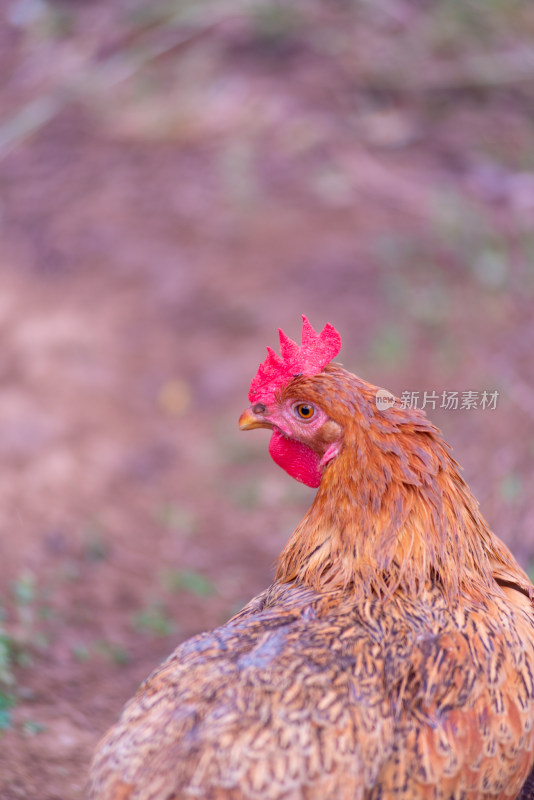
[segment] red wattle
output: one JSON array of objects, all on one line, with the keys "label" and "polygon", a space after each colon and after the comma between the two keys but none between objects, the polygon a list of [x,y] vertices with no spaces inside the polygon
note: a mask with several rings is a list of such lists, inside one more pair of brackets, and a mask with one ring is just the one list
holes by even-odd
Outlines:
[{"label": "red wattle", "polygon": [[302,443],[286,437],[279,431],[274,429],[269,446],[269,453],[275,462],[297,480],[313,488],[317,488],[321,480],[321,471],[319,458],[315,452]]}]

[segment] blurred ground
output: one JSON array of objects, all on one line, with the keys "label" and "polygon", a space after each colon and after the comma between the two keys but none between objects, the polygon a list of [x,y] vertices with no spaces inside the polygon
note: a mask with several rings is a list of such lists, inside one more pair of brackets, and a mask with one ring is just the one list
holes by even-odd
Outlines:
[{"label": "blurred ground", "polygon": [[241,435],[236,428],[251,378],[280,326],[297,338],[303,311],[317,328],[332,321],[343,335],[342,362],[365,378],[396,392],[499,391],[497,409],[433,410],[488,518],[528,570],[534,561],[534,508],[531,497],[534,442],[534,6],[510,0],[343,2],[162,2],[2,0],[0,39],[2,118],[0,125],[0,455],[1,459],[0,660],[0,798],[80,799],[93,747],[142,679],[182,638],[222,622],[270,582],[274,558],[313,496],[269,462],[266,434]]}]

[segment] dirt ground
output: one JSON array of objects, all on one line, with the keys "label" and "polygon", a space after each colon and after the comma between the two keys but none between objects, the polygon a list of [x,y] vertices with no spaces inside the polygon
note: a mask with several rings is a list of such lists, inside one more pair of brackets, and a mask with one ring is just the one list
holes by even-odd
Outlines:
[{"label": "dirt ground", "polygon": [[[270,582],[276,555],[314,496],[269,461],[266,433],[241,434],[235,422],[247,402],[249,382],[279,326],[298,339],[302,312],[318,327],[330,320],[344,337],[341,359],[348,368],[395,392],[478,392],[478,408],[428,411],[447,437],[494,530],[509,544],[527,570],[534,564],[534,508],[531,491],[534,455],[534,74],[534,10],[525,4],[467,2],[462,6],[390,0],[380,9],[364,2],[254,3],[223,3],[3,2],[0,35],[0,337],[0,503],[3,532],[0,537],[0,799],[81,800],[92,749],[143,678],[184,638],[221,623]],[[497,408],[480,408],[482,392],[498,392]]]}]

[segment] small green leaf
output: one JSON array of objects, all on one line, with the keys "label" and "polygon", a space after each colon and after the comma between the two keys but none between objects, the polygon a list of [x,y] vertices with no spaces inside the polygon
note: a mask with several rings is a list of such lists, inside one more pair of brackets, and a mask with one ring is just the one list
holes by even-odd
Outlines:
[{"label": "small green leaf", "polygon": [[90,649],[85,645],[81,644],[71,646],[71,652],[76,661],[83,662],[90,660],[91,654]]},{"label": "small green leaf", "polygon": [[95,649],[102,655],[114,663],[119,665],[123,665],[129,663],[131,659],[131,657],[127,650],[121,645],[105,640],[98,640],[95,644]]},{"label": "small green leaf", "polygon": [[9,729],[12,725],[11,709],[15,706],[15,698],[11,695],[0,691],[0,732]]},{"label": "small green leaf", "polygon": [[166,589],[170,591],[188,591],[200,597],[210,596],[216,593],[216,587],[209,577],[193,570],[167,570],[162,577],[162,582]]},{"label": "small green leaf", "polygon": [[36,585],[35,576],[30,572],[25,571],[14,583],[13,586],[13,593],[16,603],[21,606],[29,606],[35,601],[36,593]]},{"label": "small green leaf", "polygon": [[159,522],[169,529],[190,536],[194,535],[196,530],[196,517],[195,513],[186,508],[179,507],[171,502],[162,504],[155,509],[154,515]]},{"label": "small green leaf", "polygon": [[156,603],[149,605],[143,610],[135,614],[133,618],[133,624],[138,630],[150,632],[160,636],[166,636],[171,634],[175,631],[175,626],[173,620],[168,615],[162,604]]},{"label": "small green leaf", "polygon": [[31,720],[27,720],[22,727],[23,733],[28,737],[32,737],[38,734],[43,733],[47,729],[45,725],[36,721]]},{"label": "small green leaf", "polygon": [[522,490],[522,484],[521,477],[518,475],[513,473],[509,473],[502,478],[500,485],[500,494],[503,501],[509,505],[514,505],[520,497]]}]

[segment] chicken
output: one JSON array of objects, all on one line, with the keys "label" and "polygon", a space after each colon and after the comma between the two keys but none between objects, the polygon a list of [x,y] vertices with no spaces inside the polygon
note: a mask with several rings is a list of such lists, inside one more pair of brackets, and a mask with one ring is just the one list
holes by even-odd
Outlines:
[{"label": "chicken", "polygon": [[341,347],[340,335],[330,324],[318,335],[304,317],[302,347],[280,332],[281,358],[271,350],[251,383],[249,408],[240,416],[240,428],[271,428],[270,454],[295,479],[318,488],[314,501],[281,553],[274,583],[224,626],[184,642],[143,684],[98,748],[90,771],[91,800],[497,800],[534,797],[534,691],[534,588],[505,545],[491,532],[438,430],[417,410],[402,407],[399,401],[383,411],[376,404],[376,388],[331,362]]}]

